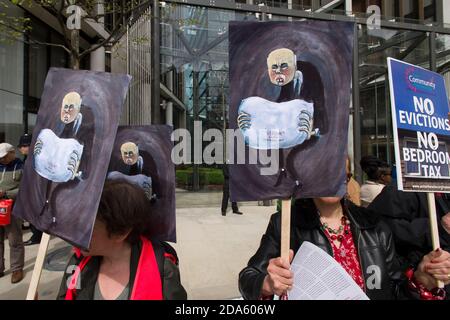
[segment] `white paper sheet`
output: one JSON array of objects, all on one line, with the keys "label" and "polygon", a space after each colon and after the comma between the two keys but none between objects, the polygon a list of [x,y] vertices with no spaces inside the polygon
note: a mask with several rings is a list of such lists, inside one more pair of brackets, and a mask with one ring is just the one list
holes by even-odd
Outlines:
[{"label": "white paper sheet", "polygon": [[291,269],[294,274],[294,285],[292,290],[288,292],[288,300],[369,300],[367,296],[340,264],[324,251],[320,248],[309,242],[304,242],[295,256],[291,265]]}]

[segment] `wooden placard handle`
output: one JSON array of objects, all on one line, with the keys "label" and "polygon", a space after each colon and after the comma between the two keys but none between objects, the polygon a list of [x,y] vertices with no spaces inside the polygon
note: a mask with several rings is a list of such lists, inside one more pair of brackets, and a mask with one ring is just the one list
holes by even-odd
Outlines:
[{"label": "wooden placard handle", "polygon": [[289,262],[290,239],[291,216],[291,199],[287,200],[282,200],[281,215],[281,258],[286,261]]},{"label": "wooden placard handle", "polygon": [[[428,206],[428,210],[430,226],[431,236],[433,248],[433,250],[435,250],[440,247],[440,242],[439,235],[437,218],[436,213],[435,197],[434,193],[427,193]],[[444,288],[444,284],[441,280],[437,280],[437,286],[440,288]]]},{"label": "wooden placard handle", "polygon": [[46,233],[43,233],[38,251],[38,253],[35,264],[30,284],[27,295],[26,300],[35,300],[36,295],[41,275],[45,258],[47,251],[50,239],[50,235]]}]

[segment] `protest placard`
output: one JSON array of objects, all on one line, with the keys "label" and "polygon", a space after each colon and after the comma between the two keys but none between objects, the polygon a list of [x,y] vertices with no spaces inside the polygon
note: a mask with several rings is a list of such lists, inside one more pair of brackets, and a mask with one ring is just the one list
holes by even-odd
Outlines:
[{"label": "protest placard", "polygon": [[[388,57],[389,76],[394,139],[395,155],[397,167],[397,185],[399,190],[414,192],[427,192],[428,208],[433,247],[434,250],[440,246],[434,192],[450,193],[450,157],[448,151],[450,139],[449,105],[444,78],[439,74],[411,64]],[[443,283],[439,282],[439,286],[443,287]]]},{"label": "protest placard", "polygon": [[299,22],[231,22],[229,27],[230,95],[229,129],[236,129],[235,136],[227,140],[227,161],[230,165],[230,193],[232,201],[246,201],[280,199],[284,200],[282,213],[284,222],[282,228],[282,257],[288,253],[290,198],[308,198],[332,196],[344,196],[346,192],[346,179],[345,164],[347,153],[347,139],[351,90],[354,24],[345,22],[303,21]]},{"label": "protest placard", "polygon": [[38,283],[50,235],[55,235],[80,248],[87,249],[89,246],[96,216],[122,108],[131,78],[127,75],[55,68],[51,68],[47,74],[30,150],[30,155],[26,163],[17,198],[12,214],[31,223],[38,229],[45,233],[42,239],[27,299],[33,299]]},{"label": "protest placard", "polygon": [[390,58],[389,63],[392,106],[392,114],[395,144],[398,182],[398,190],[409,191],[432,192],[450,192],[450,157],[448,151],[450,140],[450,128],[448,99],[444,79],[440,74],[410,64]]},{"label": "protest placard", "polygon": [[173,146],[171,139],[172,127],[167,125],[149,125],[147,126],[119,126],[114,145],[108,172],[108,178],[126,180],[131,183],[143,188],[151,205],[151,226],[149,226],[152,237],[165,241],[176,242],[175,197],[175,170],[173,162],[171,160],[171,153]]}]

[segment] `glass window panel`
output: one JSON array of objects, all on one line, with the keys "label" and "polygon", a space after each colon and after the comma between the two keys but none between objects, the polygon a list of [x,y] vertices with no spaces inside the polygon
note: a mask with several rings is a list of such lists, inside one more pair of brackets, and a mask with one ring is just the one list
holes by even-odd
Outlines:
[{"label": "glass window panel", "polygon": [[[47,55],[48,46],[37,44],[30,44],[29,49],[29,72],[28,76],[29,90],[29,94],[31,98],[39,99],[42,93],[48,68],[48,53]],[[48,42],[49,33],[47,28],[39,22],[32,20],[32,25],[31,38],[37,41],[44,42]],[[30,106],[30,109],[37,109],[39,104],[36,101],[37,105]]]},{"label": "glass window panel", "polygon": [[387,79],[387,58],[391,57],[427,68],[430,66],[429,49],[429,39],[426,33],[413,31],[388,29],[368,30],[366,26],[359,26],[359,52],[360,56],[359,67],[360,77],[359,81],[360,87],[360,105],[363,111],[361,119],[361,133],[362,155],[374,155],[390,163],[394,163],[393,139],[389,90],[389,85]]},{"label": "glass window panel", "polygon": [[[12,42],[0,42],[0,132],[0,143],[5,141],[14,145],[18,143],[18,139],[23,132],[23,105],[24,99],[23,95],[24,85],[23,81],[24,67],[24,44],[22,38]],[[8,12],[9,17],[23,17],[23,11],[17,7],[9,5]]]}]

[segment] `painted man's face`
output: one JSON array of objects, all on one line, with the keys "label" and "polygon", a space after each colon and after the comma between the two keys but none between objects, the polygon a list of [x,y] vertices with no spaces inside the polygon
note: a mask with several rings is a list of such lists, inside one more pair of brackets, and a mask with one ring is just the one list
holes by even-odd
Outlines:
[{"label": "painted man's face", "polygon": [[69,92],[64,98],[62,103],[61,112],[61,121],[66,124],[68,124],[72,122],[76,119],[78,114],[79,114],[81,106],[81,96],[76,92]]},{"label": "painted man's face", "polygon": [[289,49],[283,48],[272,51],[268,56],[267,61],[268,71],[270,79],[272,83],[278,86],[283,86],[287,84],[293,80],[295,74],[296,68],[296,57],[293,51]]},{"label": "painted man's face", "polygon": [[122,159],[126,165],[134,165],[137,161],[139,156],[139,152],[138,147],[135,143],[131,142],[127,142],[123,144],[122,143],[121,150]]}]

